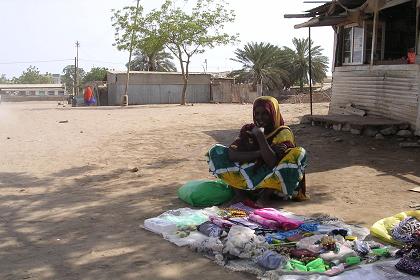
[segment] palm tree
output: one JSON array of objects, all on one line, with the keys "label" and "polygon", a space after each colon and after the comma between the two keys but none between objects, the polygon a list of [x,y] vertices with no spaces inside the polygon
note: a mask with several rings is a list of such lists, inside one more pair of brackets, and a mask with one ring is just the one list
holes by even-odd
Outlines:
[{"label": "palm tree", "polygon": [[[300,89],[302,90],[305,83],[308,84],[309,82],[309,38],[301,39],[294,38],[292,41],[294,45],[295,50],[285,47],[284,48],[288,55],[288,59],[293,62],[293,67],[291,71],[293,80],[299,82]],[[323,49],[319,46],[314,46],[313,41],[311,41],[312,73],[312,82],[322,82],[326,76],[326,72],[328,68],[328,58],[322,55]]]},{"label": "palm tree", "polygon": [[240,82],[251,83],[255,89],[257,84],[263,84],[263,90],[282,89],[285,81],[289,81],[289,74],[284,65],[284,53],[282,49],[269,43],[260,43],[252,42],[246,44],[243,49],[237,49],[234,53],[236,57],[231,59],[242,64],[242,69],[230,72],[230,76],[235,78]]},{"label": "palm tree", "polygon": [[172,60],[173,58],[171,54],[164,51],[160,51],[155,53],[147,54],[141,51],[137,51],[134,53],[135,57],[131,62],[131,70],[136,71],[150,71],[169,72],[173,72],[177,71],[176,67]]}]

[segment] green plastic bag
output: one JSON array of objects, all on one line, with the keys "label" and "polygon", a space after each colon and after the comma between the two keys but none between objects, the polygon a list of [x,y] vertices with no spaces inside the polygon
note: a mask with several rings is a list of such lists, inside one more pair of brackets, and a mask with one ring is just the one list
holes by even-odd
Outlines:
[{"label": "green plastic bag", "polygon": [[235,193],[229,186],[220,181],[200,180],[193,180],[195,181],[190,181],[178,189],[178,196],[180,199],[193,206],[203,206],[205,207],[210,206],[219,205],[232,199]]}]

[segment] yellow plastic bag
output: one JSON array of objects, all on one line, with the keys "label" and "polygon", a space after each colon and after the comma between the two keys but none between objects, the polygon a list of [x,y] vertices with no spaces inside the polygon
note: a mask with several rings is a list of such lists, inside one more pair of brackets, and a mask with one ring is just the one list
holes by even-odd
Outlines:
[{"label": "yellow plastic bag", "polygon": [[396,245],[402,245],[404,244],[393,239],[389,232],[399,223],[403,220],[409,217],[414,217],[420,220],[420,210],[416,210],[414,211],[408,211],[402,212],[393,216],[382,219],[374,223],[370,230],[371,235],[376,237],[386,242]]}]

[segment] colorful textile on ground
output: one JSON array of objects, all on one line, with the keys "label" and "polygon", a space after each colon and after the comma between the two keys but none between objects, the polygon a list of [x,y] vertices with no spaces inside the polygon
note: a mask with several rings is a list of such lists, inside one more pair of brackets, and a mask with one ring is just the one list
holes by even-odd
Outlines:
[{"label": "colorful textile on ground", "polygon": [[303,175],[306,164],[306,151],[302,148],[298,147],[289,149],[287,153],[279,162],[276,166],[272,169],[265,165],[258,166],[254,163],[249,163],[241,164],[233,162],[229,160],[228,152],[229,148],[218,144],[210,149],[208,153],[209,161],[208,161],[210,170],[213,174],[227,184],[238,189],[249,190],[261,189],[262,188],[273,189],[282,193],[287,196],[291,196],[294,192],[298,190],[299,182],[303,179]]},{"label": "colorful textile on ground", "polygon": [[390,234],[393,228],[399,224],[400,222],[409,217],[414,217],[420,220],[420,210],[410,211],[402,212],[393,216],[382,219],[374,223],[374,224],[370,229],[371,234],[376,237],[384,241],[394,244],[398,245],[402,245],[403,243],[394,239]]},{"label": "colorful textile on ground", "polygon": [[280,227],[280,229],[285,230],[290,230],[298,228],[299,226],[303,224],[303,222],[296,220],[288,218],[281,214],[280,212],[273,208],[261,208],[263,209],[258,209],[254,211],[255,214],[267,219],[273,220],[279,223]]},{"label": "colorful textile on ground", "polygon": [[[378,243],[363,242],[364,238],[368,235],[368,231],[358,227],[344,224],[338,221],[325,223],[319,220],[320,228],[328,224],[337,229],[345,229],[364,243],[361,250],[356,250],[356,241],[352,244],[339,235],[319,234],[319,231],[306,233],[299,227],[294,230],[285,232],[281,231],[269,232],[257,230],[253,230],[254,223],[249,223],[246,218],[231,218],[242,225],[225,224],[230,222],[218,213],[222,212],[217,206],[201,210],[181,209],[168,211],[158,217],[146,220],[144,224],[146,228],[162,234],[164,238],[179,246],[189,246],[194,250],[203,253],[225,267],[237,271],[246,271],[261,276],[261,280],[280,279],[287,274],[287,278],[293,280],[306,278],[321,279],[326,279],[325,276],[332,276],[348,270],[342,277],[338,275],[335,279],[417,279],[407,273],[418,276],[419,253],[420,239],[420,234],[414,233],[412,237],[416,240],[408,247],[401,251],[403,258],[397,265],[398,260],[386,260],[377,266],[368,263],[387,258],[393,250]],[[222,225],[228,232],[227,236],[223,229],[210,222],[201,223],[197,228],[195,219],[183,219],[182,223],[177,219],[168,224],[166,218],[163,223],[154,223],[155,227],[151,228],[145,225],[148,220],[161,219],[167,216],[181,216],[185,213],[189,213],[195,217],[198,211],[205,214],[207,219]],[[303,220],[303,218],[281,210],[276,210],[286,217],[293,220]],[[313,233],[313,236],[305,237],[298,242],[289,242],[291,237]],[[337,244],[336,251],[326,251],[334,248],[328,244]],[[303,275],[301,274],[315,272],[321,275]],[[309,225],[313,220],[307,220]],[[398,269],[393,269],[396,264]]]},{"label": "colorful textile on ground", "polygon": [[391,230],[391,234],[394,239],[398,241],[406,243],[410,243],[415,241],[415,239],[413,235],[416,231],[420,230],[420,221],[413,217],[409,217],[400,222],[397,226]]},{"label": "colorful textile on ground", "polygon": [[243,202],[239,202],[234,204],[233,203],[230,207],[230,208],[239,209],[237,210],[242,210],[248,213],[252,212],[257,208],[253,208],[244,204]]},{"label": "colorful textile on ground", "polygon": [[412,275],[419,276],[420,276],[420,259],[414,259],[409,256],[406,256],[402,258],[395,266],[398,270],[405,272]]}]

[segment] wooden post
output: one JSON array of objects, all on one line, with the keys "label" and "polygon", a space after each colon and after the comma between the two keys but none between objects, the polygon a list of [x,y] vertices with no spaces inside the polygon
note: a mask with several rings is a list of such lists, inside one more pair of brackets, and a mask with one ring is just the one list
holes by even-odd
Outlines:
[{"label": "wooden post", "polygon": [[375,7],[374,14],[373,28],[372,37],[372,43],[371,58],[370,65],[373,66],[374,59],[374,55],[376,51],[377,37],[377,23],[378,11],[377,7]]},{"label": "wooden post", "polygon": [[77,51],[76,56],[75,69],[76,77],[75,75],[76,85],[76,95],[79,95],[79,77],[78,73],[79,69],[78,71],[79,65],[79,54],[78,50],[80,46],[80,44],[77,40],[76,45],[76,49]]},{"label": "wooden post", "polygon": [[312,87],[312,63],[311,42],[311,27],[309,27],[309,79],[310,97],[310,114],[313,115],[313,104]]},{"label": "wooden post", "polygon": [[419,29],[419,8],[420,0],[417,0],[416,11],[416,26],[415,33],[416,31],[415,36],[415,53],[418,54],[418,45]]}]

